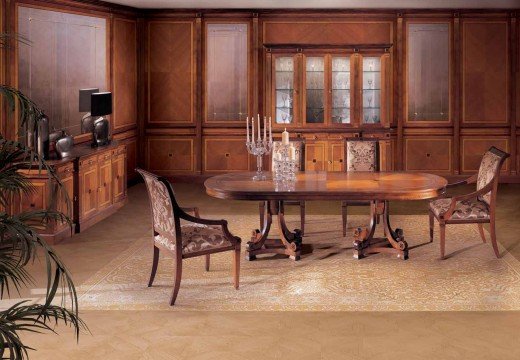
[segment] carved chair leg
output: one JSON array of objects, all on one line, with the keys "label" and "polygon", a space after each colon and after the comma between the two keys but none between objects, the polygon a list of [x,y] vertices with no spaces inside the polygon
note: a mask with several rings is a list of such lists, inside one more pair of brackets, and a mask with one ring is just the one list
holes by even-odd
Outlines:
[{"label": "carved chair leg", "polygon": [[433,242],[434,232],[434,215],[430,210],[429,215],[429,228],[430,242]]},{"label": "carved chair leg", "polygon": [[208,271],[210,270],[210,254],[206,254],[205,257],[205,270]]},{"label": "carved chair leg", "polygon": [[260,225],[260,229],[263,229],[264,225],[265,209],[265,202],[263,201],[259,203],[259,213]]},{"label": "carved chair leg", "polygon": [[301,233],[302,237],[304,235],[305,223],[305,203],[306,202],[302,201],[300,203],[300,218],[301,226],[300,224]]},{"label": "carved chair leg", "polygon": [[347,204],[346,202],[342,202],[342,225],[343,237],[346,237],[347,227]]},{"label": "carved chair leg", "polygon": [[445,230],[446,226],[444,223],[440,223],[440,247],[441,259],[444,259],[445,257]]},{"label": "carved chair leg", "polygon": [[154,284],[153,283],[156,273],[158,265],[159,258],[159,254],[160,250],[158,247],[154,246],[153,259],[152,268],[148,284],[148,287],[150,287]]},{"label": "carved chair leg", "polygon": [[493,219],[491,219],[490,224],[490,233],[493,249],[497,258],[500,258],[500,254],[499,251],[496,237],[495,220]]},{"label": "carved chair leg", "polygon": [[482,223],[478,223],[478,227],[480,235],[484,243],[486,243],[486,239],[483,227],[483,224]]},{"label": "carved chair leg", "polygon": [[175,267],[175,275],[174,286],[170,300],[170,306],[174,306],[179,290],[181,281],[182,273],[182,259],[177,258],[175,262],[176,262]]},{"label": "carved chair leg", "polygon": [[240,259],[241,253],[240,246],[233,251],[233,277],[234,285],[235,289],[239,290],[239,283],[240,263]]}]

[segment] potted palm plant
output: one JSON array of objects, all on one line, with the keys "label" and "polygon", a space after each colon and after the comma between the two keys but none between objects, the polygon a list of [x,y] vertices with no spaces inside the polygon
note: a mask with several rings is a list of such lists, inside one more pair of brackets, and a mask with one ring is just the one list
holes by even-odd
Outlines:
[{"label": "potted palm plant", "polygon": [[[38,154],[20,142],[9,140],[0,133],[0,299],[10,298],[14,291],[19,293],[21,288],[31,284],[31,277],[26,268],[39,254],[44,260],[47,276],[46,294],[44,303],[36,303],[29,301],[19,301],[7,308],[0,309],[0,359],[25,359],[29,357],[30,346],[22,342],[19,333],[23,331],[42,332],[49,331],[54,332],[54,325],[62,322],[73,327],[77,339],[81,330],[87,328],[79,316],[77,294],[72,278],[64,263],[55,252],[38,233],[36,225],[44,225],[50,221],[71,221],[64,214],[44,209],[13,214],[8,211],[11,199],[17,196],[27,196],[34,189],[21,169],[36,169],[46,172],[57,185],[57,191],[65,191],[54,171]],[[0,85],[0,94],[6,101],[12,115],[16,108],[22,126],[35,126],[43,113],[33,101],[16,89],[8,86]],[[11,41],[29,42],[17,35],[0,34],[0,47],[7,48]]]}]

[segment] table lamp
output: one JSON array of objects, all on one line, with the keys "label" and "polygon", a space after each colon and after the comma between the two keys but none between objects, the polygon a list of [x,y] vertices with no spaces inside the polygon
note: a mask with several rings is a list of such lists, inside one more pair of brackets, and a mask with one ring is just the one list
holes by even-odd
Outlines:
[{"label": "table lamp", "polygon": [[86,112],[86,114],[82,117],[81,122],[81,133],[88,133],[93,131],[93,118],[91,115],[91,94],[100,92],[98,88],[88,88],[84,89],[79,89],[79,112]]},{"label": "table lamp", "polygon": [[91,94],[91,111],[92,117],[99,117],[93,121],[93,140],[92,147],[102,146],[106,145],[110,143],[109,132],[109,122],[104,116],[112,113],[112,96],[111,92],[99,92]]}]

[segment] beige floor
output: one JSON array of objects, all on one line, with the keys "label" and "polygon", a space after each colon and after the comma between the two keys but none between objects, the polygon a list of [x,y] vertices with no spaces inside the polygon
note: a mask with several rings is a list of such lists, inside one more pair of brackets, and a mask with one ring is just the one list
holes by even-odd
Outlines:
[{"label": "beige floor", "polygon": [[[74,340],[70,330],[62,326],[57,328],[59,335],[24,335],[24,339],[39,351],[31,353],[31,359],[302,359],[520,359],[520,312],[339,312],[335,313],[317,312],[300,313],[284,312],[177,312],[147,311],[83,311],[82,316],[89,326],[91,334],[82,334],[78,345]],[[129,204],[115,215],[63,244],[57,245],[56,249],[69,266],[77,284],[81,284],[128,247],[134,238],[150,229],[147,197],[141,184],[129,189]],[[499,191],[498,221],[499,225],[498,236],[500,241],[516,258],[520,260],[520,223],[517,218],[520,213],[520,185],[502,185]],[[206,196],[201,185],[179,184],[175,188],[181,205],[199,205],[203,216],[221,213],[240,214],[257,212],[257,203],[232,202],[213,199]],[[396,214],[425,214],[426,204],[422,202],[392,204],[392,212]],[[314,202],[308,204],[308,214],[339,214],[339,203]],[[33,271],[38,289],[44,283],[42,268],[35,265]],[[355,208],[352,213],[362,213],[367,209]]]}]

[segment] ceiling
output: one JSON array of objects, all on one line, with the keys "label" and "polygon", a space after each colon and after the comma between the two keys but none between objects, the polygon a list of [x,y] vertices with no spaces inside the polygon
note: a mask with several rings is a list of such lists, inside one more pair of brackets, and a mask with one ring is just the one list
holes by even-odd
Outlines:
[{"label": "ceiling", "polygon": [[152,9],[163,8],[178,8],[187,9],[191,8],[200,9],[265,9],[288,8],[296,9],[315,8],[325,9],[329,8],[346,9],[406,9],[443,8],[447,9],[452,8],[469,8],[478,9],[487,8],[491,9],[510,8],[520,8],[520,0],[369,0],[269,0],[108,0],[108,2],[120,4],[140,8],[148,8]]}]

